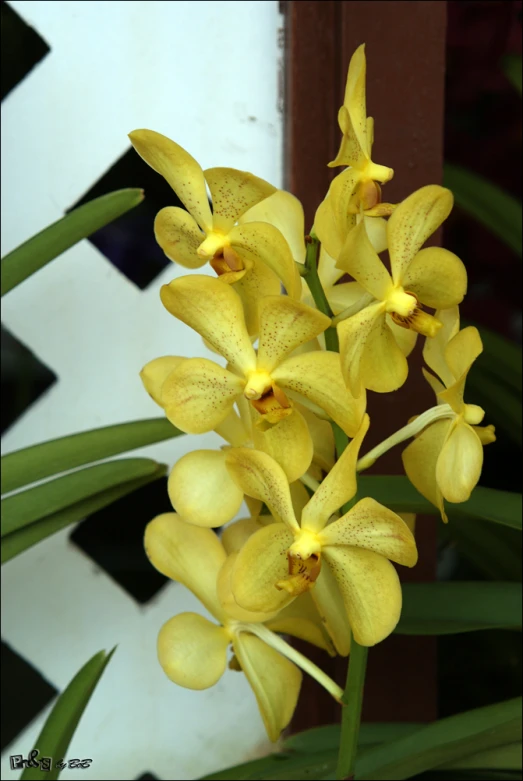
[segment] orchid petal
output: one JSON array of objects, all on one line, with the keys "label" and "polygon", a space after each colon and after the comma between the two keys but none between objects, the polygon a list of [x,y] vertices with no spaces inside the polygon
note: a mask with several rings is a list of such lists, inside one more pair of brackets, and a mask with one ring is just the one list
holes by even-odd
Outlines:
[{"label": "orchid petal", "polygon": [[208,359],[188,359],[170,374],[163,384],[160,401],[168,418],[175,426],[188,433],[204,433],[218,427],[230,413],[238,396],[242,393],[245,383],[241,378],[209,360]]},{"label": "orchid petal", "polygon": [[203,171],[195,159],[179,145],[159,133],[150,130],[140,129],[128,134],[132,144],[138,153],[154,170],[165,178],[187,210],[205,232],[211,231],[213,222],[207,194]]},{"label": "orchid petal", "polygon": [[329,546],[323,550],[324,564],[330,567],[341,592],[354,638],[359,645],[372,646],[384,639],[393,631],[400,618],[402,601],[402,592],[397,572],[389,560],[378,554],[368,550],[344,546]]},{"label": "orchid petal", "polygon": [[453,196],[450,191],[438,185],[428,185],[416,191],[399,204],[388,221],[388,244],[391,263],[392,277],[395,285],[402,284],[407,271],[417,253],[430,236],[438,229],[451,212],[453,204]]},{"label": "orchid petal", "polygon": [[206,450],[195,450],[184,455],[173,468],[168,479],[168,494],[174,509],[185,521],[200,526],[211,528],[218,527],[231,520],[239,510],[243,501],[243,493],[228,473],[225,462],[226,455],[224,451]]},{"label": "orchid petal", "polygon": [[163,625],[159,633],[157,647],[159,661],[166,675],[175,683],[186,688],[201,690],[208,688],[216,684],[225,672],[227,661],[227,648],[230,642],[229,634],[223,627],[217,626],[196,613],[183,613],[175,616]]},{"label": "orchid petal", "polygon": [[257,177],[250,173],[231,168],[218,168],[205,169],[204,174],[211,193],[213,208],[213,229],[227,234],[240,217],[252,207],[275,192],[276,188],[264,180]]},{"label": "orchid petal", "polygon": [[164,513],[153,519],[146,527],[144,542],[145,551],[153,566],[167,577],[186,586],[204,605],[215,618],[222,621],[222,611],[216,595],[216,583],[219,572],[226,558],[226,553],[216,534],[211,530],[186,523],[174,513]]},{"label": "orchid petal", "polygon": [[235,368],[245,373],[254,369],[256,365],[256,357],[245,324],[241,300],[230,286],[210,277],[201,275],[188,275],[174,280],[170,284],[162,286],[160,293],[162,303],[169,312],[195,330]]},{"label": "orchid petal", "polygon": [[206,263],[207,259],[197,254],[198,249],[205,237],[192,216],[187,212],[177,207],[164,207],[156,216],[154,223],[154,230],[156,241],[169,259],[186,268],[197,269]]}]

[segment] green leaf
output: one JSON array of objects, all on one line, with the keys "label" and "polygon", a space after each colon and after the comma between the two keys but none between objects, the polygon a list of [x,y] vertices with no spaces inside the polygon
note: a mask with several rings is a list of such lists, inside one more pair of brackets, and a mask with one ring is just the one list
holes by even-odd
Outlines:
[{"label": "green leaf", "polygon": [[522,726],[521,711],[522,703],[520,697],[508,701],[462,713],[436,722],[417,731],[413,734],[368,750],[356,763],[356,777],[360,781],[371,781],[378,778],[384,781],[391,779],[406,779],[428,770],[459,760],[472,754],[516,742],[520,740]]},{"label": "green leaf", "polygon": [[[470,499],[466,502],[459,504],[445,504],[451,523],[455,519],[480,519],[522,530],[522,498],[521,494],[477,486],[474,490]],[[419,493],[405,476],[381,476],[359,475],[358,480],[358,491],[361,496],[369,496],[397,512],[410,512],[419,514],[438,515],[438,510]]]},{"label": "green leaf", "polygon": [[521,770],[522,766],[522,741],[481,751],[451,763],[442,767],[441,769],[467,769],[472,768],[485,770],[489,769],[504,770]]},{"label": "green leaf", "polygon": [[444,185],[453,191],[456,203],[498,237],[521,256],[522,248],[521,203],[510,195],[478,174],[454,165],[446,163],[444,167]]},{"label": "green leaf", "polygon": [[52,440],[4,455],[1,460],[1,492],[4,494],[45,478],[96,461],[183,434],[165,418],[152,418],[100,428]]},{"label": "green leaf", "polygon": [[[341,733],[340,724],[332,724],[306,730],[291,736],[283,741],[282,746],[283,751],[315,752],[332,751],[337,751]],[[414,723],[391,723],[365,723],[361,725],[359,736],[359,746],[363,747],[380,743],[410,734],[423,725]]]},{"label": "green leaf", "polygon": [[472,582],[407,583],[402,585],[403,601],[401,619],[395,631],[400,634],[417,635],[440,635],[495,628],[512,629],[520,630],[522,626],[522,602],[521,585],[517,583],[493,582]]},{"label": "green leaf", "polygon": [[88,498],[40,520],[2,537],[1,560],[4,563],[39,542],[69,525],[85,518],[97,511],[111,504],[120,498],[165,475],[167,469],[162,465],[157,465],[157,469],[149,475],[138,479],[130,480],[100,492]]},{"label": "green leaf", "polygon": [[111,461],[89,467],[63,476],[10,496],[2,500],[1,505],[2,510],[1,531],[2,537],[45,517],[62,510],[102,491],[127,481],[144,477],[156,472],[158,464],[150,459],[136,458]]},{"label": "green leaf", "polygon": [[35,744],[39,757],[53,757],[52,769],[48,772],[42,771],[38,768],[26,768],[21,777],[21,781],[32,781],[36,779],[46,779],[50,781],[55,781],[59,776],[60,770],[55,767],[56,763],[67,758],[67,749],[85,709],[115,649],[108,654],[104,651],[99,652],[86,663],[72,680],[56,702]]},{"label": "green leaf", "polygon": [[440,530],[442,535],[450,537],[454,542],[464,557],[468,558],[482,573],[493,580],[514,581],[521,581],[522,574],[521,541],[520,532],[513,528],[494,526],[476,518],[454,517],[448,525]]},{"label": "green leaf", "polygon": [[45,229],[2,258],[1,263],[1,295],[3,296],[34,273],[78,242],[111,222],[143,201],[143,190],[134,188],[121,190],[102,196],[79,207]]},{"label": "green leaf", "polygon": [[503,57],[502,63],[505,74],[515,88],[516,88],[520,95],[522,94],[522,59],[521,55],[512,54],[508,54]]}]

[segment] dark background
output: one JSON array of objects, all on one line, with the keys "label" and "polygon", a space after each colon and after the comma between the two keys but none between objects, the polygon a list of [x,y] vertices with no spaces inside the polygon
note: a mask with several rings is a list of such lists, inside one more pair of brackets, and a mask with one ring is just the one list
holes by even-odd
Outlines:
[{"label": "dark background", "polygon": [[[477,172],[521,200],[521,97],[505,75],[503,65],[506,55],[521,54],[521,2],[497,0],[486,2],[448,2],[444,152],[445,160]],[[457,206],[445,226],[444,245],[466,260],[470,289],[461,310],[463,320],[487,327],[516,344],[521,345],[521,258],[497,237]],[[513,633],[479,632],[438,639],[438,708],[440,717],[517,695],[521,693],[521,637]],[[151,569],[142,551],[142,531],[152,513],[170,509],[163,481],[158,481],[119,503],[119,513],[103,511],[79,524],[72,534],[73,542],[117,580],[137,602],[145,603],[163,586],[164,579]],[[139,186],[145,189],[145,202],[90,239],[122,273],[141,289],[151,284],[167,262],[154,242],[152,223],[155,213],[163,206],[177,202],[167,185],[130,150],[85,194],[80,203],[120,187]],[[50,368],[42,365],[15,337],[2,328],[2,433],[57,379]],[[2,643],[3,726],[2,747],[8,744],[55,694],[54,689],[14,651]],[[46,42],[20,19],[8,4],[2,1],[2,101],[41,59],[53,55]],[[521,450],[516,438],[497,427],[498,442],[486,448],[482,485],[520,492]],[[438,577],[483,579],[486,573],[443,535],[438,544]],[[117,517],[130,518],[131,510],[133,519],[124,550]],[[22,686],[32,693],[30,697],[19,696]],[[514,546],[520,546],[519,537],[514,537]],[[507,573],[508,580],[519,573]]]}]

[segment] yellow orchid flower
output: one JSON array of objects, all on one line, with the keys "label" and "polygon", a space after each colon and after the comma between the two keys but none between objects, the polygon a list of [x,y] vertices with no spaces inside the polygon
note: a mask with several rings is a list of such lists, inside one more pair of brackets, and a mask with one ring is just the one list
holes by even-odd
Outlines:
[{"label": "yellow orchid flower", "polygon": [[483,461],[483,446],[496,440],[493,426],[479,427],[485,413],[480,406],[464,403],[464,392],[467,375],[472,365],[483,349],[479,331],[474,327],[468,327],[460,331],[458,306],[435,314],[444,325],[434,339],[426,341],[423,353],[425,361],[438,377],[423,369],[425,377],[437,395],[438,404],[448,406],[448,414],[427,426],[403,452],[402,457],[406,474],[419,492],[438,508],[444,521],[448,520],[444,507],[444,500],[454,503],[461,503],[469,498],[480,477]]},{"label": "yellow orchid flower", "polygon": [[361,219],[365,221],[368,233],[379,243],[384,231],[384,222],[380,217],[390,215],[394,208],[393,204],[381,204],[381,190],[377,182],[385,183],[391,180],[394,172],[391,168],[373,163],[371,157],[374,134],[374,120],[366,115],[366,68],[365,47],[363,43],[354,53],[349,65],[343,106],[339,109],[338,120],[343,136],[338,154],[328,167],[348,166],[348,168],[336,177],[331,184],[326,197],[317,210],[314,226],[316,234],[331,256],[337,259],[347,235]]},{"label": "yellow orchid flower", "polygon": [[[165,178],[187,210],[176,207],[166,207],[157,214],[154,225],[156,239],[167,257],[185,267],[195,269],[209,262],[221,281],[233,285],[244,302],[250,334],[257,334],[256,307],[260,295],[277,295],[280,291],[280,279],[289,295],[299,297],[301,284],[288,246],[276,227],[265,222],[240,223],[241,216],[252,207],[275,192],[275,188],[267,182],[249,173],[229,168],[212,168],[204,171],[193,157],[175,142],[154,131],[141,129],[128,134],[137,153],[157,172]],[[212,212],[208,200],[206,184],[210,191],[212,199]]]},{"label": "yellow orchid flower", "polygon": [[[279,190],[254,206],[240,218],[240,222],[268,222],[278,228],[289,246],[296,263],[304,265],[306,253],[304,215],[302,204],[295,196],[285,190]],[[357,282],[339,283],[340,278],[347,272],[336,267],[334,257],[327,252],[325,244],[321,244],[318,266],[318,275],[332,311],[338,314],[364,297],[372,299]],[[387,248],[386,220],[375,217],[366,217],[365,222],[367,233],[376,252],[380,253]],[[302,291],[301,300],[308,305],[316,307],[310,292],[306,280],[302,277]]]},{"label": "yellow orchid flower", "polygon": [[267,428],[299,413],[293,406],[290,396],[297,395],[299,401],[312,408],[315,413],[332,418],[350,436],[358,429],[365,407],[365,398],[354,401],[344,386],[338,354],[319,351],[312,351],[291,355],[296,349],[312,340],[330,324],[330,319],[316,310],[286,296],[267,296],[259,301],[260,334],[257,353],[253,348],[245,323],[240,299],[232,288],[206,276],[185,276],[161,287],[161,299],[168,311],[194,329],[218,352],[227,360],[229,368],[225,369],[206,359],[188,359],[170,373],[162,385],[161,402],[171,423],[189,433],[202,433],[215,429],[226,417],[236,401],[244,397],[260,415],[259,428]]},{"label": "yellow orchid flower", "polygon": [[220,680],[227,666],[227,650],[231,645],[234,654],[229,666],[244,672],[254,692],[269,738],[275,742],[292,717],[298,698],[302,677],[299,666],[311,674],[337,698],[341,697],[343,690],[304,656],[288,645],[276,632],[289,633],[331,651],[322,631],[319,618],[309,603],[298,604],[287,614],[255,614],[245,611],[239,616],[228,613],[230,569],[237,552],[229,556],[214,531],[186,524],[174,512],[158,516],[148,524],[145,534],[145,550],[153,566],[166,576],[186,586],[203,604],[217,624],[196,613],[182,613],[168,620],[160,630],[157,647],[159,661],[166,675],[175,683],[190,689],[201,690],[213,686]]},{"label": "yellow orchid flower", "polygon": [[362,645],[373,646],[391,633],[398,622],[401,610],[401,589],[397,573],[390,560],[412,567],[417,561],[416,546],[411,532],[400,517],[370,498],[364,498],[338,520],[328,523],[332,515],[356,493],[356,463],[360,446],[370,423],[366,414],[362,426],[341,457],[301,512],[301,524],[297,521],[288,484],[283,471],[271,457],[263,453],[241,448],[228,453],[228,466],[243,491],[265,503],[276,521],[253,534],[239,551],[231,576],[232,593],[239,606],[251,611],[271,611],[283,608],[299,595],[309,590],[338,652],[347,655],[349,648],[347,618],[356,641]]},{"label": "yellow orchid flower", "polygon": [[397,207],[387,224],[387,235],[392,275],[387,269],[372,247],[362,222],[349,233],[336,265],[350,274],[374,300],[356,313],[349,311],[346,319],[339,315],[337,324],[343,374],[353,396],[358,397],[364,388],[379,392],[394,391],[404,383],[408,374],[407,357],[413,349],[418,333],[433,337],[441,326],[440,321],[422,310],[422,305],[437,309],[446,309],[461,303],[466,291],[467,277],[464,265],[458,257],[449,251],[438,247],[420,248],[444,221],[452,209],[453,197],[450,191],[437,185],[429,185],[413,193]]},{"label": "yellow orchid flower", "polygon": [[[283,468],[290,483],[296,481],[314,464],[315,474],[330,470],[334,462],[334,441],[331,424],[319,419],[303,405],[294,404],[298,414],[286,417],[278,425],[262,430],[257,424],[261,416],[243,397],[238,400],[241,411],[240,415],[233,409],[214,431],[228,443],[220,450],[194,450],[181,457],[173,467],[168,480],[168,491],[173,507],[185,521],[198,525],[213,528],[218,527],[231,520],[239,510],[245,496],[227,471],[225,460],[228,447],[251,446],[270,454]],[[162,385],[172,370],[189,359],[172,356],[164,356],[147,363],[140,373],[144,386],[153,400],[161,406],[161,395]]]}]

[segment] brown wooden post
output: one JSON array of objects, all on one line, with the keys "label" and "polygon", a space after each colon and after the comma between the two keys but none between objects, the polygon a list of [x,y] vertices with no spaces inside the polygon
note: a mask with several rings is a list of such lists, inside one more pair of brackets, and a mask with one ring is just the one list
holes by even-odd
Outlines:
[{"label": "brown wooden post", "polygon": [[[362,43],[366,43],[367,67],[367,110],[375,120],[374,161],[395,168],[395,178],[383,188],[384,201],[398,202],[424,184],[442,183],[446,1],[327,1],[292,0],[285,3],[287,52],[286,87],[286,187],[304,203],[307,227],[312,225],[315,209],[324,196],[333,175],[338,174],[325,166],[336,154],[340,137],[336,114],[342,102],[348,64],[353,51]],[[437,717],[437,678],[436,639],[394,636],[370,651],[363,716],[366,720],[427,721]],[[402,390],[392,394],[368,394],[371,429],[364,447],[366,451],[434,402],[421,374],[421,338],[410,363],[410,377]],[[340,708],[312,682],[306,680],[292,730],[338,721]],[[435,579],[436,554],[436,518],[418,518],[416,535],[421,558],[416,568],[410,571],[400,568],[403,581],[427,581]],[[373,473],[402,474],[400,447],[380,459]],[[346,660],[331,661],[318,651],[314,658],[343,684]]]}]

